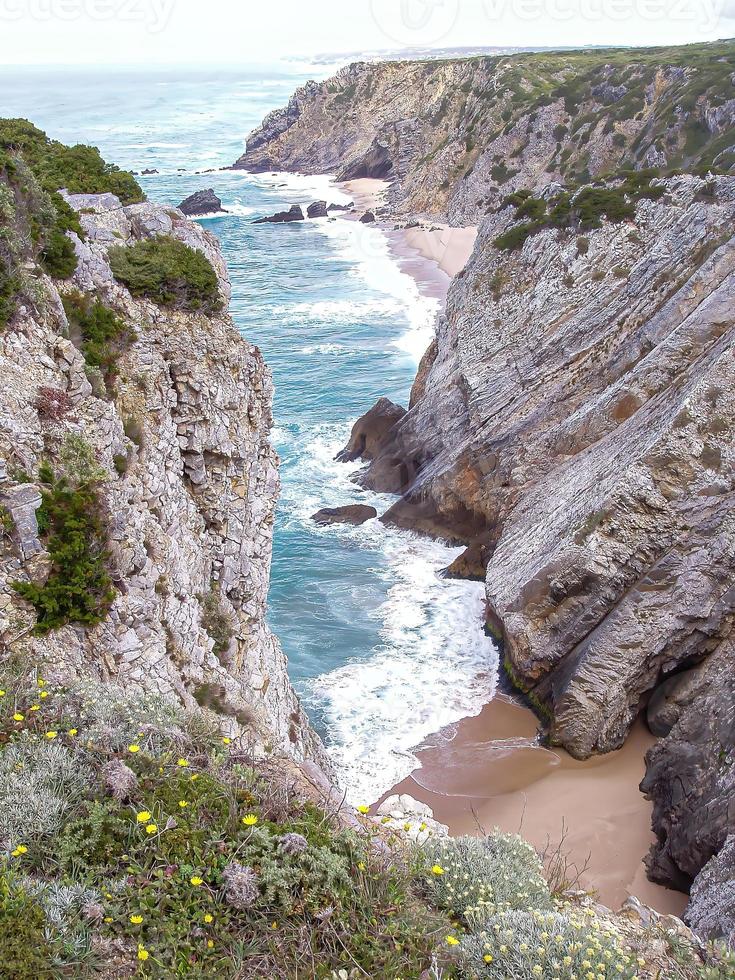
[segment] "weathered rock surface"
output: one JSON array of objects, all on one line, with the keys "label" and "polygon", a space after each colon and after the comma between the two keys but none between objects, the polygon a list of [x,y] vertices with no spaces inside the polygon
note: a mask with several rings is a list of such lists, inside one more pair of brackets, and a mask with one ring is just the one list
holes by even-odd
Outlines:
[{"label": "weathered rock surface", "polygon": [[356,504],[332,508],[324,508],[312,515],[312,519],[315,523],[325,525],[340,523],[346,523],[354,525],[360,525],[371,519],[377,517],[377,511],[373,506]]},{"label": "weathered rock surface", "polygon": [[[242,339],[226,314],[209,317],[168,309],[134,297],[112,277],[106,249],[164,232],[205,253],[217,273],[223,301],[229,300],[229,281],[217,240],[200,226],[169,209],[146,203],[123,207],[114,195],[67,195],[86,232],[85,242],[73,236],[79,262],[71,282],[56,284],[47,278],[39,280],[41,314],[26,307],[11,327],[0,333],[0,468],[4,473],[0,497],[13,522],[11,545],[0,554],[0,648],[46,665],[47,676],[60,679],[89,675],[172,696],[189,706],[204,702],[219,711],[227,728],[245,724],[258,751],[276,749],[329,766],[288,680],[285,657],[265,621],[274,511],[279,485],[277,457],[270,444],[272,381],[259,351]],[[33,636],[34,610],[13,591],[12,582],[34,577],[46,559],[35,523],[39,489],[22,474],[36,474],[42,458],[57,466],[65,440],[74,433],[87,440],[106,476],[100,491],[109,520],[109,547],[116,597],[105,621],[91,630],[69,625],[42,638]],[[81,353],[73,343],[59,293],[72,288],[97,295],[135,328],[136,339],[122,355],[114,399],[96,397]],[[213,591],[234,630],[229,650],[218,656],[206,627],[202,600]],[[55,420],[38,413],[37,396],[41,387],[63,392],[68,410]],[[114,458],[126,460],[122,475]]]},{"label": "weathered rock surface", "polygon": [[[640,788],[653,800],[653,827],[658,839],[652,848],[647,863],[651,879],[686,890],[702,868],[723,848],[728,837],[735,834],[735,645],[730,638],[721,643],[689,683],[689,696],[669,735],[648,751],[646,774]],[[730,903],[734,900],[735,854],[731,847],[704,881],[720,881],[726,868],[730,874]],[[698,892],[700,896],[707,886],[699,881]]]},{"label": "weathered rock surface", "polygon": [[201,190],[194,193],[183,200],[178,207],[186,216],[193,216],[223,212],[227,213],[222,207],[221,199],[214,192],[212,188],[204,190]]},{"label": "weathered rock surface", "polygon": [[288,211],[278,212],[270,216],[262,217],[254,221],[253,224],[266,223],[282,223],[300,221],[305,220],[303,212],[299,205],[292,205]]},{"label": "weathered rock surface", "polygon": [[519,187],[539,192],[552,181],[564,183],[572,176],[590,179],[623,166],[694,167],[721,153],[720,165],[735,167],[735,155],[726,136],[735,126],[735,101],[730,77],[732,41],[714,46],[693,46],[665,51],[629,50],[622,56],[586,51],[438,60],[350,64],[324,82],[311,81],[296,91],[285,108],[272,111],[247,138],[247,150],[233,166],[257,172],[277,170],[336,174],[340,179],[378,178],[391,180],[389,199],[397,213],[445,216],[453,224],[475,223]]},{"label": "weathered rock surface", "polygon": [[687,911],[687,920],[692,928],[701,936],[710,939],[723,937],[732,945],[735,941],[735,835],[730,835],[719,853],[713,856],[698,876],[692,888],[690,900]]},{"label": "weathered rock surface", "polygon": [[360,217],[359,222],[365,224],[374,223],[376,219],[374,213],[371,211],[367,211]]},{"label": "weathered rock surface", "polygon": [[407,413],[404,408],[383,397],[379,399],[371,409],[358,419],[352,428],[350,438],[345,448],[338,453],[336,459],[341,462],[350,462],[358,459],[373,460],[382,448],[388,435],[396,423]]}]

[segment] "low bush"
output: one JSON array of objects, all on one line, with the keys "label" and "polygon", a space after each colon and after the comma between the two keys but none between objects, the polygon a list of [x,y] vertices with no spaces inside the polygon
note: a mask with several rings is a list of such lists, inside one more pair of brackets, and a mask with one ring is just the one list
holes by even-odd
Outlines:
[{"label": "low bush", "polygon": [[222,657],[228,650],[235,634],[233,619],[224,606],[220,595],[216,592],[211,592],[199,597],[201,625],[214,642],[213,651],[218,657]]},{"label": "low bush", "polygon": [[506,909],[550,909],[553,904],[540,859],[534,848],[520,837],[496,831],[489,836],[430,839],[422,848],[421,855],[425,863],[423,871],[426,893],[434,904],[469,923]]},{"label": "low bush", "polygon": [[135,339],[135,334],[128,324],[97,298],[75,291],[63,296],[63,305],[72,331],[78,335],[79,342],[87,364],[100,370],[108,386],[113,384],[118,372],[118,359],[127,346]]},{"label": "low bush", "polygon": [[129,246],[114,246],[108,253],[113,274],[136,296],[143,296],[159,304],[190,311],[199,311],[211,314],[221,309],[222,305],[218,287],[218,280],[213,268],[204,255],[172,237],[162,235],[157,237],[137,242]]},{"label": "low bush", "polygon": [[46,485],[42,492],[42,505],[38,512],[39,530],[45,537],[51,565],[47,580],[42,584],[31,582],[14,582],[15,591],[35,607],[37,618],[34,630],[38,634],[45,634],[72,622],[92,627],[104,618],[115,594],[107,568],[106,530],[101,507],[93,481],[72,485],[64,476],[58,480],[47,466],[39,476]]},{"label": "low bush", "polygon": [[616,932],[601,926],[593,911],[568,911],[510,910],[486,919],[473,933],[463,938],[459,947],[462,976],[492,980],[552,980],[576,980],[582,978],[616,977],[627,980],[637,976],[639,965]]},{"label": "low bush", "polygon": [[[277,765],[254,767],[235,739],[221,736],[203,714],[185,712],[163,699],[130,695],[114,685],[83,684],[67,689],[55,688],[34,674],[0,676],[0,765],[7,755],[7,769],[24,768],[51,750],[84,770],[85,791],[59,790],[67,804],[52,835],[32,836],[29,826],[16,829],[0,868],[25,881],[22,903],[34,915],[12,917],[15,948],[36,950],[35,971],[16,975],[91,977],[107,954],[121,976],[291,980],[296,976],[327,978],[340,971],[357,969],[361,976],[417,978],[435,962],[449,967],[449,950],[442,948],[451,923],[419,894],[403,856],[373,847],[370,834],[346,829],[316,805],[299,798]],[[34,942],[40,926],[45,943]],[[43,973],[49,962],[57,972]]]}]

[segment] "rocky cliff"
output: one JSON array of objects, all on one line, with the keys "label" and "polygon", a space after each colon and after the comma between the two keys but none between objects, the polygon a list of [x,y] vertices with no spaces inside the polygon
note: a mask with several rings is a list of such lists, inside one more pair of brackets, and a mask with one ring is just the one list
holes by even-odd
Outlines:
[{"label": "rocky cliff", "polygon": [[626,167],[684,168],[705,171],[715,165],[724,171],[735,164],[732,131],[735,120],[735,43],[670,48],[547,53],[416,62],[356,63],[320,84],[312,81],[297,90],[285,108],[272,112],[248,138],[246,151],[234,166],[256,171],[284,169],[309,173],[336,172],[341,178],[372,177],[391,179],[390,199],[396,214],[446,216],[452,224],[475,223],[509,191],[524,187],[536,191],[552,182],[581,182]]},{"label": "rocky cliff", "polygon": [[[735,258],[732,234],[735,207],[733,87],[735,45],[727,44],[627,53],[606,52],[351,67],[321,85],[310,84],[252,134],[240,166],[334,171],[343,177],[374,176],[392,179],[386,216],[429,213],[457,222],[481,221],[473,256],[450,288],[445,314],[420,366],[407,412],[382,400],[357,423],[343,457],[368,464],[355,478],[365,486],[400,495],[382,520],[470,545],[452,574],[485,574],[489,627],[503,643],[506,669],[536,708],[551,739],[581,758],[618,748],[651,695],[658,700],[693,668],[702,671],[667,708],[666,737],[650,755],[644,789],[654,800],[655,845],[648,864],[655,879],[685,890],[707,862],[707,875],[696,881],[690,917],[712,935],[712,908],[732,916],[732,870],[724,844],[735,829],[732,784],[732,651],[734,547],[733,423]],[[657,177],[651,167],[690,170]]]},{"label": "rocky cliff", "polygon": [[[166,693],[187,706],[203,705],[221,714],[224,729],[243,734],[260,752],[277,750],[327,763],[287,678],[285,657],[265,621],[274,511],[279,487],[278,460],[270,442],[272,384],[260,352],[241,338],[225,311],[230,285],[216,239],[177,211],[144,202],[125,205],[114,194],[64,194],[80,225],[65,235],[74,245],[70,276],[52,278],[27,259],[21,299],[0,334],[0,544],[0,645],[4,656],[39,664],[48,676],[61,682],[80,675],[119,680],[128,688]],[[112,273],[109,252],[173,240],[204,256],[214,271],[219,298],[210,314],[132,294]],[[64,588],[65,560],[69,571],[100,526],[109,593],[100,610],[48,630],[35,616],[42,606],[48,624],[61,618],[43,584],[54,574]],[[109,364],[92,356],[110,322],[128,333],[116,351],[115,379],[109,380]],[[81,544],[67,515],[54,525],[52,508],[80,503],[95,506],[94,525],[78,506],[73,518],[83,523]],[[6,186],[21,200],[12,176],[23,162],[15,157],[8,165]],[[42,588],[34,605],[24,599],[23,582]],[[90,336],[81,336],[75,311],[86,310]],[[18,206],[6,227],[17,231],[22,217]],[[65,488],[82,485],[85,496],[64,496]],[[83,609],[86,597],[73,597]]]}]

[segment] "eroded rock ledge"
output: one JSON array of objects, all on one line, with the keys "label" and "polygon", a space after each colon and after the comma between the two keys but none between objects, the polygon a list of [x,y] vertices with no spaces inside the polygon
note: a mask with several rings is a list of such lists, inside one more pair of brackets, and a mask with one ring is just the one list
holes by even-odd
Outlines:
[{"label": "eroded rock ledge", "polygon": [[[177,211],[146,203],[123,207],[114,195],[75,195],[67,198],[80,216],[87,240],[74,239],[79,263],[71,281],[39,280],[39,312],[27,307],[0,339],[0,502],[10,516],[0,555],[0,644],[5,652],[24,654],[57,679],[88,675],[174,696],[186,705],[205,704],[223,714],[223,724],[248,730],[258,751],[282,750],[299,759],[312,758],[329,769],[321,744],[309,726],[287,677],[285,657],[265,621],[274,510],[279,486],[278,461],[270,443],[272,383],[259,350],[242,339],[225,313],[211,317],[161,307],[134,297],[113,278],[107,256],[108,247],[168,234],[205,253],[216,272],[223,301],[230,299],[227,272],[215,238]],[[32,481],[43,458],[55,463],[68,435],[82,435],[106,475],[99,491],[109,516],[111,564],[117,594],[105,622],[90,630],[67,626],[43,638],[32,635],[33,609],[19,599],[11,583],[41,574],[45,555],[34,516],[41,497]],[[99,297],[134,329],[135,339],[121,358],[113,399],[92,388],[82,353],[72,341],[60,294],[73,289]],[[39,411],[39,388],[60,392],[66,409],[53,419]],[[210,623],[212,608],[227,625],[226,639],[216,647]]]}]

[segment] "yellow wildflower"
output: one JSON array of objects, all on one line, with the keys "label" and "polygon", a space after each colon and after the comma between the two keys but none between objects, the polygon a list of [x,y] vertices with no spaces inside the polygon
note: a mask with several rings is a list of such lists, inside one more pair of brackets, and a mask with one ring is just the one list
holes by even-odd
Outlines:
[{"label": "yellow wildflower", "polygon": [[0,689],[0,697],[1,697],[5,696],[6,692],[4,689]]},{"label": "yellow wildflower", "polygon": [[137,956],[140,961],[146,961],[149,957],[149,953],[143,945],[139,944],[138,949]]},{"label": "yellow wildflower", "polygon": [[132,753],[136,753],[140,751],[140,747],[138,744],[134,743],[128,746],[128,751]]},{"label": "yellow wildflower", "polygon": [[113,918],[109,916],[107,916],[103,918],[106,923],[111,923],[113,920]]},{"label": "yellow wildflower", "polygon": [[178,802],[178,806],[183,809],[189,805],[187,801],[185,800],[181,800],[179,801]]},{"label": "yellow wildflower", "polygon": [[23,721],[24,719],[24,715],[18,712],[13,715],[13,719],[17,722]]},{"label": "yellow wildflower", "polygon": [[203,918],[205,923],[209,924],[213,922],[213,918],[212,914],[208,913],[206,913]]},{"label": "yellow wildflower", "polygon": [[13,857],[18,857],[26,853],[27,853],[27,847],[24,845],[17,845],[15,849],[11,852]]},{"label": "yellow wildflower", "polygon": [[77,735],[78,734],[78,730],[76,728],[72,728],[68,730],[67,734],[72,737]]},{"label": "yellow wildflower", "polygon": [[193,886],[197,887],[203,884],[203,879],[197,876],[193,876],[190,878],[190,882]]},{"label": "yellow wildflower", "polygon": [[45,737],[51,740],[55,739],[59,733],[56,731],[51,730],[53,731],[48,731],[45,733]]},{"label": "yellow wildflower", "polygon": [[209,939],[207,942],[207,947],[211,949],[212,947],[213,949],[214,944],[213,940]]},{"label": "yellow wildflower", "polygon": [[36,704],[35,704],[30,707],[30,711],[36,711],[40,710],[40,705]]},{"label": "yellow wildflower", "polygon": [[431,871],[433,874],[439,876],[444,874],[445,872],[443,868],[437,864],[432,867]]},{"label": "yellow wildflower", "polygon": [[48,692],[46,691],[41,691],[40,696],[43,700],[44,699],[48,697]]},{"label": "yellow wildflower", "polygon": [[406,832],[410,831],[411,827],[411,823],[406,822],[403,826],[404,831]]},{"label": "yellow wildflower", "polygon": [[197,780],[199,778],[199,774],[195,773],[189,777],[192,782]]},{"label": "yellow wildflower", "polygon": [[151,813],[145,810],[137,813],[136,818],[138,823],[144,823],[148,822],[151,818]]},{"label": "yellow wildflower", "polygon": [[242,818],[242,823],[247,826],[255,826],[258,822],[258,817],[253,814],[248,814]]},{"label": "yellow wildflower", "polygon": [[156,823],[148,823],[145,828],[147,834],[151,835],[155,833],[158,829]]},{"label": "yellow wildflower", "polygon": [[454,946],[459,944],[459,940],[455,937],[450,935],[446,937],[446,941],[450,946]]},{"label": "yellow wildflower", "polygon": [[184,768],[189,766],[189,762],[185,759],[181,758],[179,758],[177,762],[177,766],[180,767]]},{"label": "yellow wildflower", "polygon": [[137,925],[142,923],[143,919],[142,915],[136,914],[130,915],[130,922]]},{"label": "yellow wildflower", "polygon": [[486,953],[483,957],[484,962],[488,963],[492,963],[493,959],[492,955]]},{"label": "yellow wildflower", "polygon": [[360,861],[357,866],[360,871],[364,871],[366,866],[364,862]]},{"label": "yellow wildflower", "polygon": [[46,680],[42,679],[43,678],[38,678],[37,681],[37,685],[40,687],[45,687],[47,683]]},{"label": "yellow wildflower", "polygon": [[370,807],[365,805],[361,805],[357,807],[358,812],[362,814],[368,814]]},{"label": "yellow wildflower", "polygon": [[222,739],[223,744],[227,745],[231,744],[231,738],[225,736]]}]

